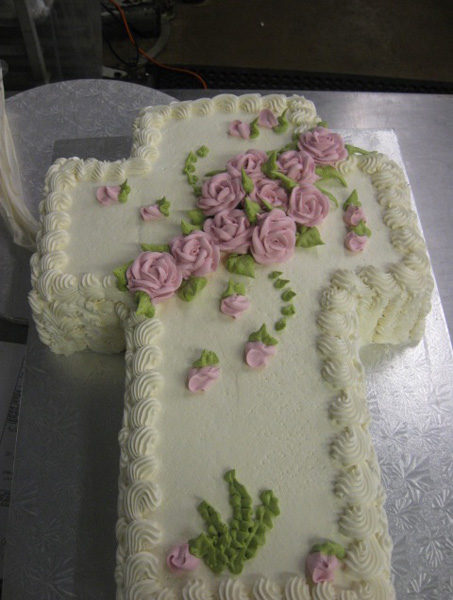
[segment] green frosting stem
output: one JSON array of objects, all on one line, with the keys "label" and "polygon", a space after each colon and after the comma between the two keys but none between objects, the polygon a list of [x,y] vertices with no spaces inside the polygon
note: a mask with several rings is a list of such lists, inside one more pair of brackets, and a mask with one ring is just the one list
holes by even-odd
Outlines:
[{"label": "green frosting stem", "polygon": [[286,114],[288,109],[285,109],[281,116],[278,117],[277,122],[278,120],[278,125],[277,125],[273,128],[274,132],[278,133],[282,133],[286,132],[289,126],[288,120],[286,118]]}]

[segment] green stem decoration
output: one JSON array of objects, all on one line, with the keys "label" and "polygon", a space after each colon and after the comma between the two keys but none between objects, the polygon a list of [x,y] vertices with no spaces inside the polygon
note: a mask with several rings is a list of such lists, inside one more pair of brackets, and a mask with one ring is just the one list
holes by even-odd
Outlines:
[{"label": "green stem decoration", "polygon": [[223,522],[219,513],[204,500],[198,507],[198,511],[206,523],[207,527],[207,533],[202,533],[196,538],[189,541],[190,554],[202,559],[205,563],[215,574],[219,574],[226,569],[233,574],[238,574],[242,572],[245,562],[255,556],[259,548],[264,544],[267,531],[273,527],[273,520],[280,512],[277,499],[271,490],[263,491],[260,495],[261,504],[254,512],[252,506],[252,499],[246,489],[236,478],[235,471],[231,470],[224,474],[224,480],[228,483],[229,493],[229,501],[233,515],[228,526]]}]

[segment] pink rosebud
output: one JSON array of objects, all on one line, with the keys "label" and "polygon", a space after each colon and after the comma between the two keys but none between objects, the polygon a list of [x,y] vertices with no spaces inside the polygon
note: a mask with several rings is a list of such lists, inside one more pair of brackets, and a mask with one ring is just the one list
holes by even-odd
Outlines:
[{"label": "pink rosebud", "polygon": [[317,127],[314,129],[301,134],[298,143],[298,149],[307,151],[312,156],[316,164],[334,166],[339,162],[347,158],[348,154],[341,136],[323,127]]},{"label": "pink rosebud", "polygon": [[180,235],[173,239],[170,244],[171,253],[175,259],[176,263],[184,278],[191,276],[203,276],[216,270],[220,259],[220,249],[210,235],[203,231],[196,230],[186,236]]},{"label": "pink rosebud", "polygon": [[325,218],[329,211],[329,201],[316,187],[310,184],[301,184],[300,186],[293,189],[289,198],[288,215],[298,223],[310,227],[320,224]]},{"label": "pink rosebud", "polygon": [[264,109],[260,111],[258,118],[258,124],[260,127],[273,129],[273,127],[277,126],[278,122],[276,117],[270,109]]},{"label": "pink rosebud", "polygon": [[336,556],[332,555],[333,556],[324,555],[319,552],[315,552],[308,555],[306,562],[307,569],[312,578],[314,583],[328,582],[332,582],[334,579],[335,572],[340,565],[340,562]]},{"label": "pink rosebud", "polygon": [[152,300],[156,303],[160,302],[172,296],[180,286],[182,281],[182,275],[176,264],[175,260],[169,253],[151,252],[147,251],[140,254],[134,261],[126,271],[127,287],[131,292],[142,291],[148,294]]},{"label": "pink rosebud", "polygon": [[262,175],[261,168],[262,164],[268,161],[268,156],[264,151],[253,149],[249,149],[247,152],[236,155],[227,163],[227,172],[233,177],[242,178],[242,169],[251,177]]},{"label": "pink rosebud", "polygon": [[352,227],[356,226],[362,221],[366,222],[366,217],[364,211],[361,207],[353,206],[355,205],[350,205],[345,212],[343,218],[346,224]]},{"label": "pink rosebud", "polygon": [[313,183],[319,179],[319,177],[315,171],[315,162],[312,156],[307,152],[303,150],[298,151],[288,151],[281,154],[277,162],[279,169],[289,178],[300,183]]},{"label": "pink rosebud", "polygon": [[103,186],[96,189],[96,197],[100,204],[104,206],[108,206],[119,202],[119,195],[121,191],[121,186]]},{"label": "pink rosebud", "polygon": [[155,204],[151,204],[153,205],[144,206],[140,208],[140,213],[143,220],[147,221],[159,219],[163,217],[163,215],[160,210],[159,206]]},{"label": "pink rosebud", "polygon": [[189,548],[189,544],[183,543],[172,548],[167,556],[166,562],[168,567],[173,573],[177,575],[197,569],[200,563],[200,559],[190,554]]},{"label": "pink rosebud", "polygon": [[351,231],[346,235],[344,244],[347,249],[353,252],[358,252],[363,251],[366,245],[368,239],[367,236],[358,236],[355,232]]},{"label": "pink rosebud", "polygon": [[206,391],[218,378],[220,374],[220,367],[210,366],[203,367],[194,367],[189,370],[187,382],[188,389],[193,393],[197,392]]},{"label": "pink rosebud", "polygon": [[231,122],[229,128],[229,132],[228,130],[229,135],[236,137],[241,137],[247,140],[250,136],[251,130],[250,125],[239,120],[234,120],[236,121]]},{"label": "pink rosebud", "polygon": [[270,358],[274,356],[276,352],[276,345],[267,345],[262,342],[247,342],[245,346],[245,360],[248,366],[254,368],[258,368],[263,366],[267,366]]},{"label": "pink rosebud", "polygon": [[206,216],[213,216],[223,210],[231,210],[237,207],[246,194],[242,189],[240,177],[233,177],[227,172],[214,175],[203,184],[201,197],[198,199],[197,206],[203,211]]},{"label": "pink rosebud", "polygon": [[240,254],[245,254],[249,250],[252,233],[252,228],[244,212],[238,208],[231,211],[223,210],[216,214],[213,219],[207,219],[204,223],[203,228],[217,244],[221,251],[232,252]]},{"label": "pink rosebud", "polygon": [[253,229],[251,248],[251,252],[257,263],[264,264],[270,264],[288,261],[293,254],[295,245],[296,226],[295,222],[280,209],[274,209],[270,212],[258,215],[258,225]]},{"label": "pink rosebud", "polygon": [[250,307],[250,303],[247,297],[242,295],[235,294],[224,298],[221,302],[220,309],[222,313],[234,317],[232,318],[237,318],[243,314]]}]

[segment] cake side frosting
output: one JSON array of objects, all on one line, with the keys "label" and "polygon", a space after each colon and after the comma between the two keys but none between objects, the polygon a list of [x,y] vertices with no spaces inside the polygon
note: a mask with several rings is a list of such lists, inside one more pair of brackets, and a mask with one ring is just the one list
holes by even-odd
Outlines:
[{"label": "cake side frosting", "polygon": [[[126,365],[127,371],[124,426],[119,437],[121,450],[117,580],[120,597],[196,597],[377,598],[393,598],[389,577],[390,542],[383,507],[384,495],[368,429],[364,373],[359,356],[360,345],[376,342],[400,343],[421,338],[424,317],[429,309],[430,286],[429,261],[411,209],[408,187],[399,167],[381,155],[352,155],[337,167],[349,180],[358,172],[359,197],[363,179],[369,179],[384,227],[372,235],[390,237],[390,250],[380,258],[381,266],[368,266],[368,258],[357,260],[359,266],[353,271],[345,267],[349,256],[339,261],[342,268],[319,274],[319,255],[312,253],[306,261],[308,271],[286,266],[290,282],[313,279],[315,296],[330,277],[330,284],[314,302],[309,340],[319,365],[319,374],[307,383],[323,395],[316,413],[321,421],[319,451],[325,473],[326,505],[339,510],[326,519],[337,523],[331,534],[347,548],[340,580],[315,584],[304,575],[303,558],[309,551],[311,533],[301,537],[297,561],[285,561],[278,576],[269,575],[271,562],[260,553],[250,563],[251,573],[262,573],[251,579],[248,573],[238,579],[218,578],[206,572],[172,580],[165,568],[165,554],[172,543],[165,533],[166,507],[172,504],[162,490],[176,484],[168,479],[164,458],[170,454],[165,435],[173,418],[169,404],[182,380],[178,370],[166,360],[178,334],[170,316],[175,309],[175,320],[184,323],[184,310],[162,307],[156,320],[134,314],[132,298],[117,289],[115,278],[90,275],[75,276],[65,272],[65,247],[70,217],[64,216],[72,200],[68,190],[79,181],[99,185],[128,179],[146,177],[151,164],[159,159],[158,145],[166,140],[161,131],[169,123],[226,113],[232,117],[258,114],[264,107],[281,114],[288,107],[288,121],[300,131],[312,129],[319,120],[311,103],[299,98],[248,96],[242,99],[227,94],[216,99],[145,109],[135,125],[132,160],[139,160],[129,171],[127,161],[109,169],[98,162],[73,159],[56,165],[48,178],[48,195],[43,207],[43,230],[38,253],[32,260],[35,281],[31,301],[42,340],[67,353],[86,346],[103,351],[120,349],[126,340]],[[286,331],[275,361],[284,353],[297,352],[297,335]],[[232,372],[222,368],[219,388],[228,377],[242,376],[234,362]],[[338,220],[323,232],[327,243],[334,234],[339,239]],[[200,298],[200,311],[209,314],[211,297]],[[222,363],[236,342],[227,340],[220,356]],[[256,302],[269,292],[264,284],[257,282]],[[214,405],[222,395],[216,388],[205,393]],[[268,309],[255,307],[242,326],[248,329],[254,314]],[[278,519],[268,539],[278,535]],[[289,397],[294,396],[294,384],[287,384]],[[205,141],[198,129],[193,138]],[[184,355],[175,354],[175,363],[181,362]],[[205,422],[215,422],[215,412]],[[195,321],[190,324],[195,329],[202,327]],[[271,469],[282,470],[279,461]],[[235,421],[232,429],[239,430],[240,424]],[[217,469],[226,469],[221,459]],[[244,394],[252,395],[245,383]],[[270,397],[279,392],[271,387]],[[255,452],[263,452],[259,442]],[[284,496],[284,481],[279,487]]]}]

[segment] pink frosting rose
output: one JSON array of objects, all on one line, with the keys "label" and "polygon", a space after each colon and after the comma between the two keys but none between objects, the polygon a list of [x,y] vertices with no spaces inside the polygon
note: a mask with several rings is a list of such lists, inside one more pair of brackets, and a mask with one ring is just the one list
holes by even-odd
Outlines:
[{"label": "pink frosting rose", "polygon": [[126,272],[127,284],[128,288],[131,292],[142,291],[148,294],[155,303],[160,302],[172,296],[180,286],[182,281],[182,276],[181,272],[177,266],[174,258],[169,253],[153,252],[147,251],[140,254],[129,267]]},{"label": "pink frosting rose", "polygon": [[248,366],[255,368],[266,366],[271,358],[275,355],[276,351],[276,345],[267,345],[262,342],[247,342],[245,346],[245,360]]},{"label": "pink frosting rose", "polygon": [[286,207],[288,203],[288,195],[286,191],[277,180],[273,180],[265,177],[261,177],[256,180],[254,189],[249,196],[252,200],[259,202],[264,207],[264,201],[273,206],[277,207],[281,206]]},{"label": "pink frosting rose", "polygon": [[334,166],[339,162],[347,158],[348,154],[341,136],[323,127],[316,127],[315,129],[301,134],[298,143],[298,149],[306,151],[311,154],[316,164]]},{"label": "pink frosting rose", "polygon": [[119,202],[119,195],[121,191],[121,186],[103,186],[96,189],[96,197],[99,203],[104,206],[108,206]]},{"label": "pink frosting rose", "polygon": [[234,317],[232,318],[237,318],[243,314],[250,307],[250,303],[247,297],[239,294],[235,294],[224,298],[223,298],[220,305],[220,309],[222,313]]},{"label": "pink frosting rose", "polygon": [[278,122],[276,117],[270,109],[264,109],[260,111],[258,118],[258,124],[260,127],[273,129],[273,127],[277,126]]},{"label": "pink frosting rose", "polygon": [[242,168],[246,173],[246,174],[252,177],[257,176],[261,176],[261,165],[267,161],[268,157],[265,152],[260,150],[251,149],[246,152],[236,155],[227,163],[227,172],[233,177],[242,177]]},{"label": "pink frosting rose", "polygon": [[325,218],[329,211],[329,201],[316,187],[310,184],[301,184],[300,186],[293,189],[290,195],[288,209],[288,216],[292,217],[297,223],[310,227],[320,224]]},{"label": "pink frosting rose", "polygon": [[202,187],[202,194],[197,203],[198,207],[208,216],[212,216],[225,209],[232,210],[238,205],[245,195],[242,189],[240,178],[231,176],[229,173],[220,173],[213,176],[204,183]]},{"label": "pink frosting rose", "polygon": [[360,207],[355,206],[350,204],[345,212],[343,218],[346,224],[352,227],[356,226],[362,221],[366,222],[366,218],[364,210]]},{"label": "pink frosting rose", "polygon": [[295,245],[296,227],[295,222],[280,209],[274,209],[271,211],[258,216],[258,223],[253,231],[251,247],[251,252],[257,263],[264,264],[271,264],[287,261],[293,254]]},{"label": "pink frosting rose", "polygon": [[228,131],[229,135],[236,137],[241,137],[247,140],[250,136],[251,130],[250,125],[239,120],[231,121]]},{"label": "pink frosting rose", "polygon": [[170,250],[184,279],[190,276],[203,276],[208,273],[215,271],[218,265],[220,258],[220,249],[210,235],[203,231],[196,230],[186,236],[181,235],[174,238],[170,244]]},{"label": "pink frosting rose", "polygon": [[363,251],[366,245],[368,240],[367,236],[358,236],[355,232],[351,231],[345,237],[344,245],[347,249],[353,252],[358,252]]},{"label": "pink frosting rose", "polygon": [[339,559],[333,555],[331,556],[325,555],[319,552],[308,554],[306,561],[306,565],[314,583],[328,582],[332,582],[334,579],[335,572],[340,565]]},{"label": "pink frosting rose", "polygon": [[281,154],[277,162],[280,170],[289,178],[300,183],[313,183],[319,179],[319,177],[315,172],[315,162],[312,156],[307,152],[303,150],[298,151],[288,151]]},{"label": "pink frosting rose", "polygon": [[168,554],[166,560],[168,568],[175,574],[177,575],[197,569],[200,563],[200,559],[190,554],[188,543],[182,543],[172,548]]},{"label": "pink frosting rose", "polygon": [[151,205],[140,207],[140,213],[143,220],[147,221],[159,219],[165,216],[161,212],[159,207],[156,203]]},{"label": "pink frosting rose", "polygon": [[220,367],[210,366],[206,366],[204,367],[194,367],[189,370],[187,381],[188,389],[193,393],[205,391],[217,380],[220,374]]},{"label": "pink frosting rose", "polygon": [[214,218],[205,220],[203,227],[205,232],[209,234],[216,243],[221,251],[232,252],[240,254],[247,253],[249,248],[252,234],[252,228],[244,212],[238,208],[232,211],[224,210],[216,214]]}]

